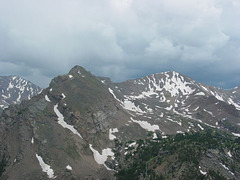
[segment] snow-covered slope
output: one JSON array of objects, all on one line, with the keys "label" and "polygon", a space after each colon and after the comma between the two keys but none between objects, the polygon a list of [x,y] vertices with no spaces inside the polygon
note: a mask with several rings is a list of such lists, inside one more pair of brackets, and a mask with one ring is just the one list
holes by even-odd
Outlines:
[{"label": "snow-covered slope", "polygon": [[[188,98],[196,96],[197,97],[204,96],[208,97],[213,96],[219,100],[226,103],[234,105],[236,109],[240,110],[240,102],[239,97],[240,88],[236,88],[230,91],[225,90],[210,86],[199,83],[193,80],[174,71],[165,72],[157,74],[149,75],[140,79],[132,80],[127,81],[122,83],[116,83],[114,92],[110,87],[112,95],[116,90],[118,95],[120,92],[124,95],[119,97],[122,102],[134,101],[135,100],[151,98],[151,99],[155,99],[160,102],[165,102],[174,106],[175,107],[182,106]],[[115,97],[118,98],[118,96]]]},{"label": "snow-covered slope", "polygon": [[[233,126],[239,124],[239,113],[240,107],[239,88],[235,88],[232,90],[225,90],[199,83],[175,71],[167,72],[149,75],[141,78],[120,83],[112,83],[106,80],[101,81],[109,87],[109,91],[113,96],[121,105],[125,109],[131,114],[138,117],[139,120],[146,120],[161,126],[163,127],[159,129],[165,129],[162,133],[168,133],[185,132],[190,130],[191,126],[187,125],[188,122],[184,123],[181,118],[203,123],[204,124],[211,127],[218,128],[224,127],[233,130]],[[169,123],[170,122],[176,126],[175,131]],[[228,123],[232,124],[230,127]]]},{"label": "snow-covered slope", "polygon": [[40,93],[41,92],[41,88],[26,80],[18,76],[0,76],[0,107],[4,109],[6,107],[12,104],[17,104],[21,102],[23,100],[28,100],[32,97]]}]

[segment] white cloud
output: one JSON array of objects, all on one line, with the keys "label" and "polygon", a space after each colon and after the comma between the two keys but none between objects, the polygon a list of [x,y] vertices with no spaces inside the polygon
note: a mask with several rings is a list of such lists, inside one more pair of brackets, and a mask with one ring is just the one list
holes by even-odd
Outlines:
[{"label": "white cloud", "polygon": [[164,61],[169,60],[171,60],[175,58],[180,55],[180,50],[179,46],[174,46],[172,42],[167,39],[163,39],[161,40],[154,40],[151,42],[150,43],[149,47],[146,48],[146,55],[148,58],[161,59]]},{"label": "white cloud", "polygon": [[[231,71],[240,71],[239,61],[240,25],[237,18],[240,14],[240,3],[236,0],[181,0],[164,0],[160,1],[152,0],[103,0],[99,1],[67,0],[46,0],[38,1],[22,0],[0,1],[0,63],[3,67],[2,75],[6,72],[13,74],[18,74],[29,78],[35,82],[42,81],[36,84],[46,86],[52,77],[60,74],[67,73],[70,68],[76,64],[84,66],[93,72],[99,75],[109,76],[115,80],[122,80],[133,77],[141,71],[150,73],[155,72],[158,67],[160,71],[173,68],[184,73],[191,71],[186,68],[196,68],[195,72],[200,67],[206,67],[216,62],[214,70],[216,74],[222,73],[230,76]],[[186,74],[193,77],[197,78],[197,74]],[[28,69],[27,73],[21,69]],[[193,67],[191,63],[198,65]],[[235,83],[231,82],[228,86]]]}]

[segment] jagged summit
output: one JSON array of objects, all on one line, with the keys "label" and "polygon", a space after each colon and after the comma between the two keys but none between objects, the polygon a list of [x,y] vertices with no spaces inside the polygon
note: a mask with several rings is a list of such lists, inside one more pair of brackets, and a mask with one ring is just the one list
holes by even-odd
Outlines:
[{"label": "jagged summit", "polygon": [[18,104],[23,100],[27,100],[41,92],[41,88],[26,80],[18,76],[12,75],[9,76],[0,76],[0,107],[3,108],[8,106],[12,104]]},{"label": "jagged summit", "polygon": [[82,73],[82,75],[87,74],[92,74],[89,72],[84,68],[81,66],[77,65],[73,67],[69,72],[69,74],[77,74],[81,75]]},{"label": "jagged summit", "polygon": [[176,71],[172,70],[170,71],[168,71],[157,73],[154,74],[160,74],[158,75],[165,74],[174,75],[172,74],[180,75],[180,73]]}]

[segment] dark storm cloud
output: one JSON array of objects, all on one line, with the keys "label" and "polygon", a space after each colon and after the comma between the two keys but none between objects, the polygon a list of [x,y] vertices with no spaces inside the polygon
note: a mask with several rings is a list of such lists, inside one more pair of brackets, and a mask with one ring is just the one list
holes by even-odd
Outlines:
[{"label": "dark storm cloud", "polygon": [[240,24],[237,17],[240,17],[240,4],[238,0],[185,0],[181,1],[175,0],[171,1],[165,0],[161,1],[153,0],[95,0],[91,1],[75,0],[44,0],[40,1],[20,0],[13,0],[9,1],[0,1],[0,75],[17,74],[26,78],[46,88],[52,77],[66,73],[76,64],[83,66],[95,74],[110,77],[115,81],[121,81],[163,71],[174,70],[205,83],[227,88],[239,85],[240,79]]}]

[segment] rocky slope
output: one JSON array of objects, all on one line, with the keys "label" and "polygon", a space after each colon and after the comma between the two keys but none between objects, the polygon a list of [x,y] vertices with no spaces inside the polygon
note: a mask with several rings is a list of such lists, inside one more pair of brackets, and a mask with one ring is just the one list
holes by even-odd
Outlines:
[{"label": "rocky slope", "polygon": [[24,100],[28,100],[32,97],[40,93],[41,92],[41,88],[26,80],[18,76],[0,76],[0,109],[3,109],[7,107],[12,104],[18,104],[22,101]]},{"label": "rocky slope", "polygon": [[174,134],[178,132],[186,132],[193,128],[190,124],[190,122],[194,123],[199,122],[200,124],[196,127],[202,129],[199,125],[203,124],[209,127],[227,129],[236,135],[240,132],[239,123],[240,97],[239,99],[240,88],[235,88],[231,90],[225,90],[205,85],[197,82],[172,70],[171,72],[150,75],[139,79],[131,80],[121,83],[115,83],[102,79],[102,82],[109,86],[109,91],[121,105],[123,108],[129,110],[135,119],[144,121],[146,120],[152,124],[156,124],[160,127],[159,130],[164,134]]},{"label": "rocky slope", "polygon": [[188,132],[202,131],[208,128],[218,129],[237,136],[240,134],[239,125],[240,121],[239,110],[239,88],[227,91],[204,85],[196,82],[175,72],[170,72],[148,76],[135,80],[131,80],[121,83],[113,83],[109,79],[95,76],[79,66],[75,66],[68,74],[54,78],[47,89],[37,96],[33,97],[30,101],[24,101],[19,105],[11,106],[2,113],[0,121],[0,174],[2,179],[114,179],[116,171],[124,167],[125,149],[124,144],[130,141],[135,142],[139,139],[165,138],[170,134],[181,134]]}]

